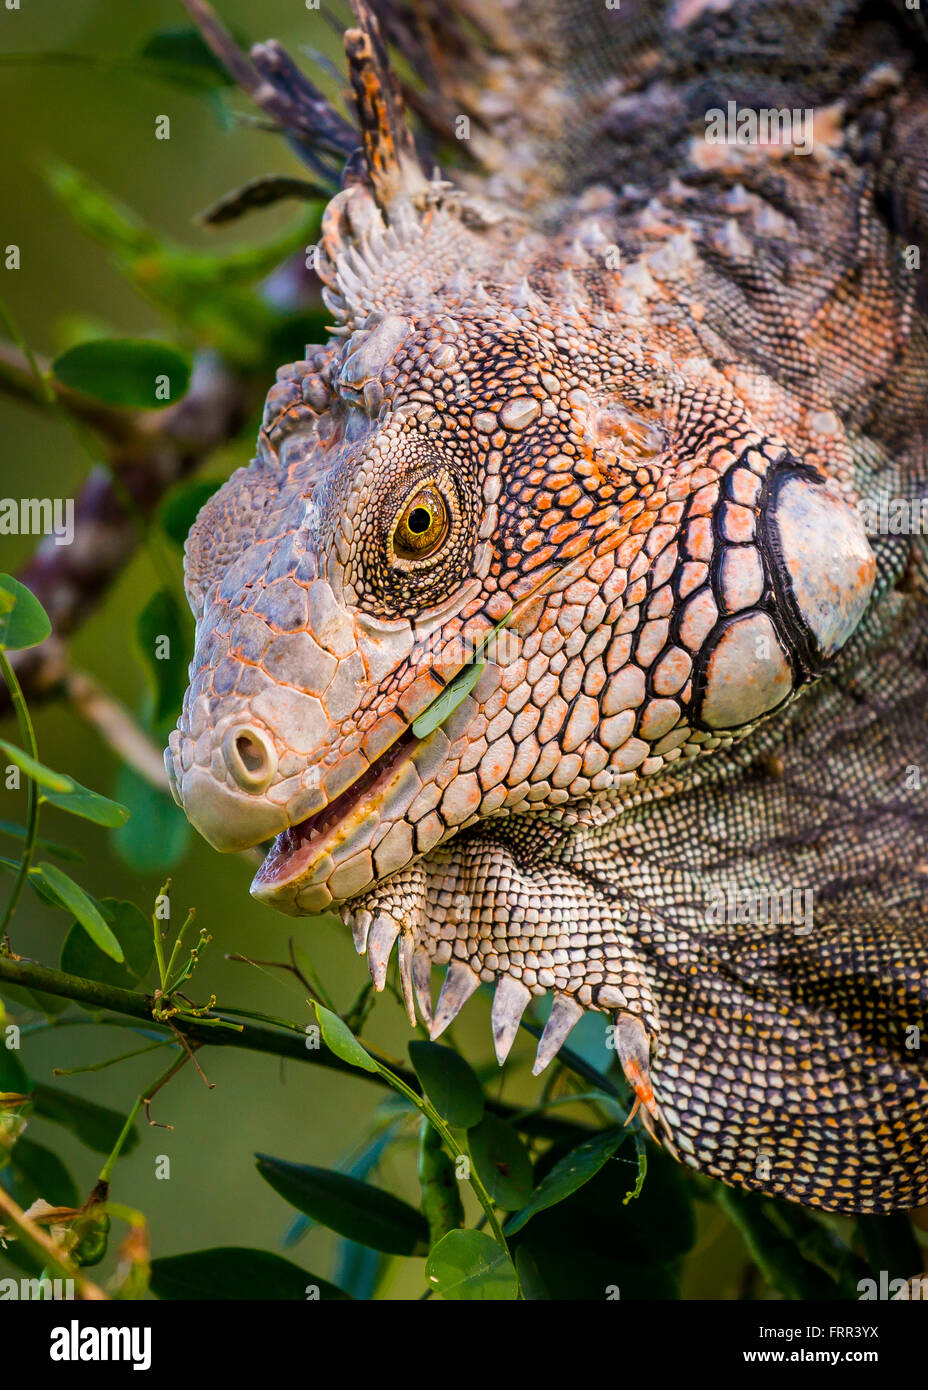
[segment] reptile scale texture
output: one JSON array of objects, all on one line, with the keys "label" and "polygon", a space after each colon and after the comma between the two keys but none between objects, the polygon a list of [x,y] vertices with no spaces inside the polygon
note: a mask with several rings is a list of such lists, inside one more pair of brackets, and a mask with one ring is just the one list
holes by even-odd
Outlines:
[{"label": "reptile scale texture", "polygon": [[[357,125],[348,124],[272,41],[232,63],[234,74],[318,167],[340,166],[314,260],[332,322],[330,339],[283,368],[269,391],[254,462],[235,473],[200,513],[186,546],[186,585],[198,627],[189,691],[166,760],[176,799],[216,849],[236,852],[276,837],[251,891],[294,916],[340,910],[379,990],[394,958],[411,1023],[418,1010],[437,1038],[483,981],[495,984],[491,1026],[501,1064],[532,996],[554,995],[534,1070],[547,1066],[586,1009],[612,1016],[615,1045],[650,1133],[683,1162],[726,1182],[837,1212],[887,1212],[928,1203],[928,803],[928,549],[922,527],[884,522],[919,514],[928,481],[928,295],[911,251],[928,246],[928,35],[918,11],[846,0],[625,0],[613,10],[591,0],[376,0],[344,35]],[[707,112],[808,113],[808,149],[778,138],[745,143],[707,139]],[[203,0],[186,0],[210,44],[228,61],[230,41]],[[417,78],[401,96],[388,45]]]}]

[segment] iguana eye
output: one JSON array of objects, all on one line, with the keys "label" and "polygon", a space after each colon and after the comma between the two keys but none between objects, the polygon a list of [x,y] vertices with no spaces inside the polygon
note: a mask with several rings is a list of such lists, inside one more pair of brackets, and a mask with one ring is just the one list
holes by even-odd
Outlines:
[{"label": "iguana eye", "polygon": [[427,485],[418,490],[400,514],[392,533],[392,542],[394,553],[399,559],[416,560],[426,558],[434,553],[448,534],[448,510],[444,500],[435,486]]}]

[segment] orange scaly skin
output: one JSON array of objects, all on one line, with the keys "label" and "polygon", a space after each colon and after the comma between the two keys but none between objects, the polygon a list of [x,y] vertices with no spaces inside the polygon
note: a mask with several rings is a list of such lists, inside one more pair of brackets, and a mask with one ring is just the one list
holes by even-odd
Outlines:
[{"label": "orange scaly skin", "polygon": [[[256,456],[205,506],[188,540],[186,576],[198,632],[189,693],[166,762],[184,811],[218,849],[235,850],[278,836],[252,888],[258,898],[297,916],[340,907],[380,989],[395,951],[404,998],[440,1035],[482,980],[496,984],[492,1033],[502,1063],[532,995],[555,994],[534,1069],[541,1071],[588,1008],[612,1016],[616,1049],[650,1130],[685,1162],[727,1181],[837,1211],[887,1211],[928,1201],[928,1075],[912,1033],[928,1023],[923,800],[900,788],[928,751],[925,537],[867,528],[865,503],[924,492],[928,333],[903,248],[926,218],[928,180],[917,145],[928,101],[901,42],[880,30],[880,46],[846,27],[841,5],[814,19],[782,5],[783,52],[729,78],[742,105],[775,105],[802,31],[841,67],[842,102],[823,58],[818,97],[796,77],[796,97],[815,111],[814,152],[706,144],[704,112],[730,96],[705,55],[748,51],[761,4],[741,4],[730,17],[696,2],[589,15],[599,66],[577,68],[569,20],[538,1],[538,42],[521,51],[507,10],[487,6],[486,42],[440,76],[442,97],[472,114],[482,178],[428,179],[416,159],[374,20],[364,9],[346,41],[364,152],[327,208],[315,264],[335,323],[331,340],[280,371],[268,398]],[[511,609],[477,681],[437,729],[417,722]],[[420,30],[384,0],[385,28],[413,57]],[[549,53],[550,89],[530,104],[538,51]],[[455,19],[424,7],[439,55]],[[488,116],[481,83],[493,71],[500,115]],[[434,1008],[430,972],[449,966]],[[887,204],[900,181],[911,190],[893,214]]]}]

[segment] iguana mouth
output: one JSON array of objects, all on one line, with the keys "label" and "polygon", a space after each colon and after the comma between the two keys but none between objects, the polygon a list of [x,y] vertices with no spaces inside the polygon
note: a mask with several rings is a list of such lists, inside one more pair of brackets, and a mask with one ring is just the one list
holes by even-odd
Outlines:
[{"label": "iguana mouth", "polygon": [[252,892],[261,897],[272,896],[275,889],[290,887],[307,873],[326,851],[334,847],[339,831],[348,832],[348,821],[356,821],[358,811],[368,812],[376,806],[379,795],[390,783],[398,767],[406,762],[423,740],[417,737],[410,726],[374,762],[337,796],[318,811],[277,835],[252,884]]}]

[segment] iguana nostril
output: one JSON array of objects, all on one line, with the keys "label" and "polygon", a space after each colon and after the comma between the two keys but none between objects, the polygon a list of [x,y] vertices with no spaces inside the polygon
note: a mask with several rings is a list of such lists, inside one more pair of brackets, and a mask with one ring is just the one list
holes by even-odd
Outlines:
[{"label": "iguana nostril", "polygon": [[245,727],[239,726],[227,731],[222,743],[222,753],[232,779],[243,790],[258,794],[266,790],[274,778],[277,768],[277,757],[275,748],[265,733],[252,726]]}]

